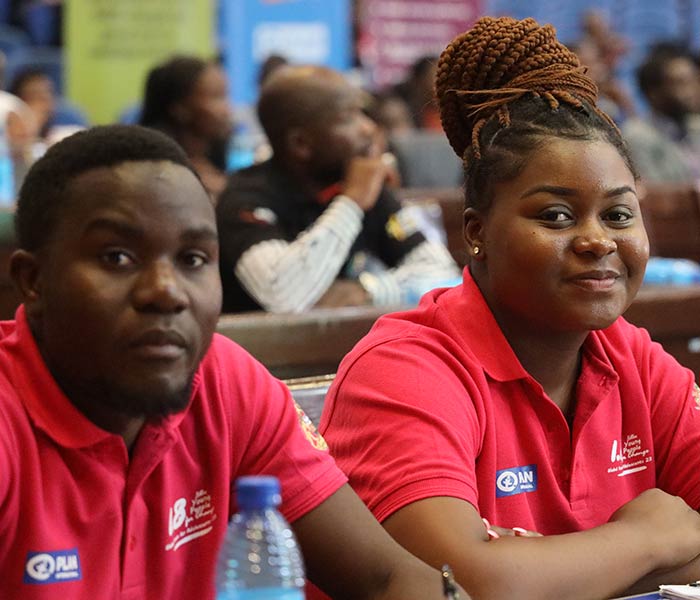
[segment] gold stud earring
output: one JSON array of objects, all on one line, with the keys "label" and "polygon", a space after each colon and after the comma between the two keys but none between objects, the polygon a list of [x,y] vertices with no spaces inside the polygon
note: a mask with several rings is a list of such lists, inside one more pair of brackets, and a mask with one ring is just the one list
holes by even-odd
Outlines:
[{"label": "gold stud earring", "polygon": [[479,246],[474,246],[472,250],[474,256],[478,255],[480,253],[481,249]]}]

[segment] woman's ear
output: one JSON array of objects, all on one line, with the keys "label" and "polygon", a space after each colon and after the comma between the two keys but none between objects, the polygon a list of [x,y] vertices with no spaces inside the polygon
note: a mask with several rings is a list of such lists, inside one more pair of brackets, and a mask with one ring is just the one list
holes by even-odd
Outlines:
[{"label": "woman's ear", "polygon": [[470,207],[464,210],[463,216],[464,222],[463,229],[463,233],[467,248],[467,252],[471,258],[479,260],[484,256],[485,245],[483,221],[482,215],[473,208]]},{"label": "woman's ear", "polygon": [[14,252],[10,258],[9,268],[10,274],[16,289],[19,291],[28,316],[36,316],[40,312],[42,298],[41,294],[39,261],[34,253],[19,249]]}]

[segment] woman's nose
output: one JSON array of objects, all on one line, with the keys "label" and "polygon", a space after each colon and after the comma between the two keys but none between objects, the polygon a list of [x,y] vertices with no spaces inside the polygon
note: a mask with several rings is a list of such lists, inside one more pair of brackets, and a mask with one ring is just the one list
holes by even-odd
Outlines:
[{"label": "woman's nose", "polygon": [[584,230],[579,233],[574,240],[574,250],[578,253],[590,253],[598,257],[603,257],[609,254],[614,253],[617,249],[617,243],[606,229],[601,224],[588,225]]}]

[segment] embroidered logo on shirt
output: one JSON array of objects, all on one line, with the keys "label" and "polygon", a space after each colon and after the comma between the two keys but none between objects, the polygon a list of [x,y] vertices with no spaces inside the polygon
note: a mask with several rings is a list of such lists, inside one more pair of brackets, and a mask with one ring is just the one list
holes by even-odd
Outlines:
[{"label": "embroidered logo on shirt", "polygon": [[695,410],[700,410],[700,388],[698,384],[694,384],[693,390],[692,392],[692,396],[695,403],[695,407],[694,405]]},{"label": "embroidered logo on shirt", "polygon": [[38,552],[29,552],[27,556],[23,581],[28,584],[47,584],[81,580],[82,576],[79,556],[77,547],[63,550]]},{"label": "embroidered logo on shirt", "polygon": [[210,533],[213,529],[213,524],[217,517],[210,494],[205,490],[201,489],[196,491],[194,495],[189,502],[183,497],[177,499],[169,509],[168,520],[168,528],[169,540],[165,547],[165,551],[175,551],[185,544]]},{"label": "embroidered logo on shirt", "polygon": [[300,406],[295,401],[294,403],[296,410],[299,423],[301,428],[310,444],[316,449],[324,451],[328,451],[328,447],[326,441],[316,429],[313,423]]},{"label": "embroidered logo on shirt", "polygon": [[537,490],[537,464],[533,464],[523,466],[500,470],[496,472],[496,498],[516,495],[516,494],[533,492]]},{"label": "embroidered logo on shirt", "polygon": [[615,474],[619,477],[622,477],[646,470],[649,464],[653,462],[653,457],[649,448],[644,447],[642,441],[638,435],[632,433],[627,435],[623,440],[613,440],[611,450],[610,461],[613,465],[606,470],[610,474]]}]

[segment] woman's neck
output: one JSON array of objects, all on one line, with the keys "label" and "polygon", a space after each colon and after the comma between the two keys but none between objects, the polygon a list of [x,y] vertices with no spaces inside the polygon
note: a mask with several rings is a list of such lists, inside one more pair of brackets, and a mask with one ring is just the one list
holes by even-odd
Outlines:
[{"label": "woman's neck", "polygon": [[580,333],[543,335],[541,329],[526,330],[522,327],[509,327],[499,322],[505,336],[523,367],[541,385],[548,396],[562,411],[567,420],[571,423],[575,409],[575,390],[581,367],[582,348],[589,332]]}]

